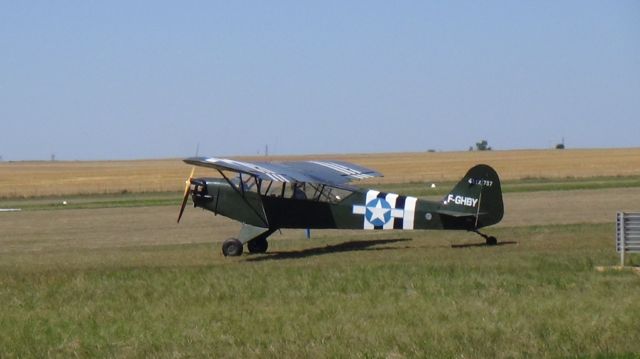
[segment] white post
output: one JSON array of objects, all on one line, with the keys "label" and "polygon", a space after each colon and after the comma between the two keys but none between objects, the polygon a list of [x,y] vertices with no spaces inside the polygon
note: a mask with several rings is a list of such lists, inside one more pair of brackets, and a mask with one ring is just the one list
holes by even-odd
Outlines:
[{"label": "white post", "polygon": [[624,264],[625,242],[625,219],[624,212],[620,212],[619,214],[620,220],[619,228],[620,234],[620,254],[621,262],[620,266],[624,268]]}]

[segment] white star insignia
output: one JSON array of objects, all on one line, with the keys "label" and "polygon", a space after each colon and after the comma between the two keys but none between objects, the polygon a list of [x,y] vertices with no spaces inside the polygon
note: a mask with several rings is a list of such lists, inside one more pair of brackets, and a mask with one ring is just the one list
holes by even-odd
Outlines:
[{"label": "white star insignia", "polygon": [[371,214],[370,222],[374,222],[377,218],[378,219],[384,223],[386,223],[385,218],[385,216],[390,209],[382,207],[382,202],[378,200],[375,206],[376,207],[367,207],[367,209],[371,211],[372,215]]}]

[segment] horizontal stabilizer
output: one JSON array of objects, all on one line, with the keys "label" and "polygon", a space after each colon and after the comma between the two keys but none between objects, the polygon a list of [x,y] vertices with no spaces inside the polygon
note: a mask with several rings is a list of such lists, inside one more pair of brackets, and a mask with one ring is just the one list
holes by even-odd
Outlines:
[{"label": "horizontal stabilizer", "polygon": [[[469,217],[476,217],[476,213],[468,213],[460,212],[445,210],[438,210],[438,214],[450,216],[458,218]],[[482,216],[488,214],[487,212],[480,212],[478,215]]]}]

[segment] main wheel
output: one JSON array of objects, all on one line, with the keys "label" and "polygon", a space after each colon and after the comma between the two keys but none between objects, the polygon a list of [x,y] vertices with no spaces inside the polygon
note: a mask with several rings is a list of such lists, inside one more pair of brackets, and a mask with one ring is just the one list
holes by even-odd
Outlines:
[{"label": "main wheel", "polygon": [[489,245],[494,246],[492,245],[497,245],[497,238],[493,236],[488,236],[490,237],[486,238],[486,244]]},{"label": "main wheel", "polygon": [[239,256],[242,254],[243,250],[243,245],[239,240],[234,238],[231,238],[224,241],[222,247],[222,252],[224,256]]},{"label": "main wheel", "polygon": [[267,251],[268,247],[268,242],[265,236],[261,236],[256,238],[255,238],[248,242],[247,245],[248,249],[250,253],[264,253]]}]

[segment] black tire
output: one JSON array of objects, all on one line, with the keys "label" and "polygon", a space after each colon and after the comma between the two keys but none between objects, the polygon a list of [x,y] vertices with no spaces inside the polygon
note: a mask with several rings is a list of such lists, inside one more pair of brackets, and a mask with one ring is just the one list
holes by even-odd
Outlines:
[{"label": "black tire", "polygon": [[243,245],[239,240],[234,238],[231,238],[224,241],[222,247],[222,252],[224,256],[239,256],[242,254],[243,250]]},{"label": "black tire", "polygon": [[262,236],[255,238],[248,242],[247,245],[248,249],[250,253],[264,253],[267,251],[268,247],[268,242],[266,237],[265,236]]},{"label": "black tire", "polygon": [[491,237],[486,238],[486,244],[492,246],[497,245],[497,238],[493,236],[489,236]]}]

